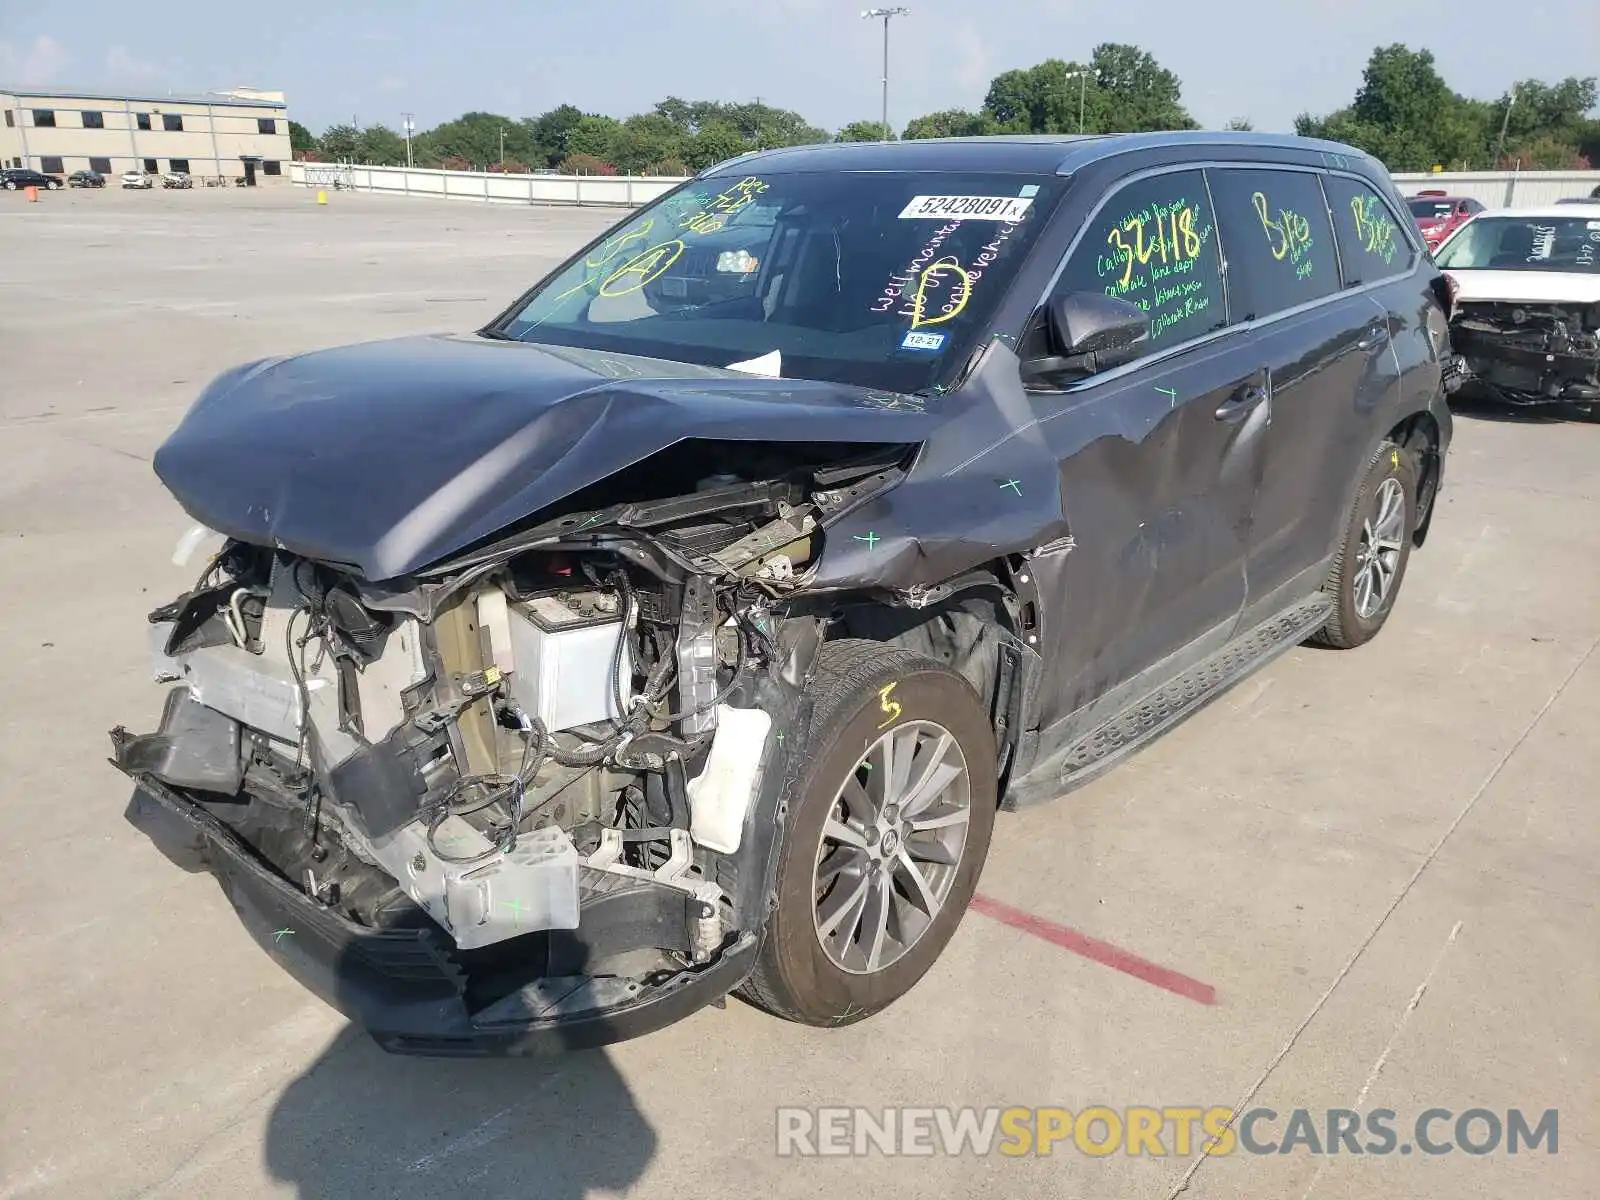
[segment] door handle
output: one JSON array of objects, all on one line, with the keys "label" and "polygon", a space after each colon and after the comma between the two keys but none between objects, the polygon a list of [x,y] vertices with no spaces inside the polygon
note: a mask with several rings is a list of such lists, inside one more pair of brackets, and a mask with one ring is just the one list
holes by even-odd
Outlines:
[{"label": "door handle", "polygon": [[1249,385],[1242,388],[1232,397],[1220,405],[1216,410],[1214,415],[1216,420],[1231,423],[1241,420],[1269,397],[1265,387],[1258,385]]},{"label": "door handle", "polygon": [[1389,330],[1386,324],[1376,324],[1369,328],[1365,336],[1356,343],[1358,349],[1364,352],[1374,350],[1388,341]]}]

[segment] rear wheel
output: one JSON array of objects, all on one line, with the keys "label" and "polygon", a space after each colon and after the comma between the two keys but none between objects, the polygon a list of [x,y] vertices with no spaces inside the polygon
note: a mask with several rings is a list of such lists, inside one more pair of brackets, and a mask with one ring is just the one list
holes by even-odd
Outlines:
[{"label": "rear wheel", "polygon": [[1333,615],[1312,641],[1335,648],[1352,648],[1371,640],[1386,622],[1401,586],[1409,559],[1416,519],[1416,471],[1409,452],[1392,442],[1384,441],[1369,464],[1350,512],[1340,548],[1323,589],[1334,601]]},{"label": "rear wheel", "polygon": [[61,185],[53,180],[47,183],[47,190],[58,190]]},{"label": "rear wheel", "polygon": [[803,745],[804,763],[784,800],[788,807],[785,838],[779,849],[776,901],[754,972],[740,994],[778,1016],[812,1025],[842,1025],[872,1015],[908,992],[931,966],[955,933],[976,886],[993,831],[997,801],[995,738],[984,707],[968,682],[952,669],[907,650],[854,640],[824,645],[813,685],[813,717]]}]

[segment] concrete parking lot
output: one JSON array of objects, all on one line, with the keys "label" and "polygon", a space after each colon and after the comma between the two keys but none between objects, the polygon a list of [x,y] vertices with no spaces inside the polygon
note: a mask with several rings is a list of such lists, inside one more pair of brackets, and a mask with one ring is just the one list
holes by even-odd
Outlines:
[{"label": "concrete parking lot", "polygon": [[[785,1025],[735,1001],[641,1041],[552,1061],[447,1062],[386,1057],[251,943],[211,878],[181,874],[121,820],[129,786],[106,762],[109,726],[153,727],[160,705],[144,656],[145,613],[192,582],[169,558],[186,520],[151,474],[151,454],[208,377],[245,358],[480,323],[616,213],[511,207],[267,189],[0,197],[0,779],[6,835],[0,846],[0,1197],[807,1195],[1089,1197],[1589,1197],[1600,1174],[1600,736],[1600,426],[1462,415],[1430,544],[1414,558],[1395,617],[1375,644],[1350,654],[1296,649],[1121,768],[1057,803],[1001,817],[981,894],[948,953],[911,996],[871,1021],[833,1032]],[[1559,1152],[1340,1155],[1179,1153],[1093,1156],[1064,1141],[1049,1156],[778,1157],[776,1108],[851,1106],[1271,1107],[1258,1139],[1281,1140],[1292,1109],[1394,1109],[1402,1143],[1425,1109],[1559,1110]]]}]

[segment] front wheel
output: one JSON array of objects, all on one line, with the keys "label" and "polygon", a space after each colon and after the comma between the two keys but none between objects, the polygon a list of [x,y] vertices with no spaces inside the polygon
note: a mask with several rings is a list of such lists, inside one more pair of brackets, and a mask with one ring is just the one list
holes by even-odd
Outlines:
[{"label": "front wheel", "polygon": [[997,802],[996,740],[984,706],[964,677],[944,665],[908,650],[848,639],[823,646],[813,684],[813,714],[801,748],[803,764],[785,795],[786,831],[777,856],[776,901],[754,972],[740,990],[747,999],[780,1017],[812,1025],[847,1025],[877,1012],[908,992],[929,969],[952,937],[975,890],[993,831]]},{"label": "front wheel", "polygon": [[1369,462],[1347,520],[1344,535],[1323,590],[1333,601],[1333,614],[1312,641],[1337,649],[1354,648],[1372,639],[1385,624],[1402,583],[1410,555],[1416,519],[1416,469],[1407,450],[1386,439]]},{"label": "front wheel", "polygon": [[7,180],[4,185],[6,189],[14,191],[17,190],[17,184],[11,180]]}]

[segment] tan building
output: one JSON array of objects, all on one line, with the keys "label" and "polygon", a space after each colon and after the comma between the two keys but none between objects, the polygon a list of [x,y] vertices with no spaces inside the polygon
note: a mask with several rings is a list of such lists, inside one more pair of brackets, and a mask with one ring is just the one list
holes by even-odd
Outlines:
[{"label": "tan building", "polygon": [[27,167],[53,174],[91,169],[110,176],[136,169],[155,174],[178,170],[199,177],[288,178],[287,163],[292,159],[285,94],[244,89],[193,95],[131,95],[55,89],[0,89],[0,166]]}]

